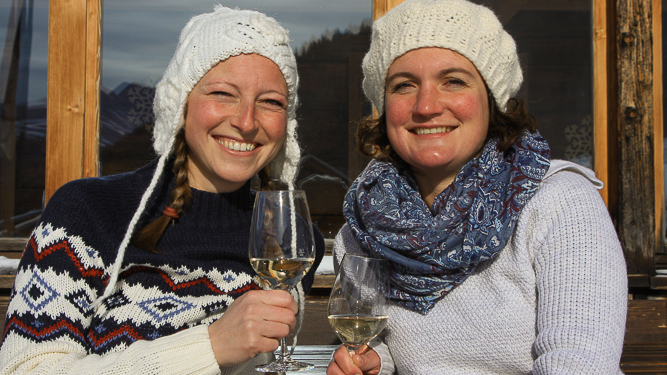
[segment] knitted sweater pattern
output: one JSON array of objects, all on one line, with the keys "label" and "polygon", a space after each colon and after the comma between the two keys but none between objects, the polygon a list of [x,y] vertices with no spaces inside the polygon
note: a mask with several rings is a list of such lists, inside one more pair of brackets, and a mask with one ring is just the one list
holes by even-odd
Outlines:
[{"label": "knitted sweater pattern", "polygon": [[[382,375],[397,373],[405,375],[426,374],[621,374],[619,364],[624,338],[627,303],[627,277],[624,257],[617,236],[602,199],[589,180],[593,172],[570,163],[553,161],[552,166],[535,195],[523,209],[511,240],[494,260],[481,263],[467,280],[438,302],[429,314],[423,315],[395,305],[390,306],[388,327],[384,331],[381,343],[373,346],[382,359]],[[337,236],[334,249],[337,262],[346,252],[357,253],[364,252],[346,225]]]},{"label": "knitted sweater pattern", "polygon": [[[158,244],[159,253],[149,253],[130,245],[125,255],[118,282],[111,296],[94,312],[89,305],[104,291],[117,250],[129,222],[153,173],[156,162],[134,172],[114,176],[78,180],[65,185],[53,195],[27,245],[18,270],[8,310],[0,354],[0,373],[23,373],[33,366],[60,373],[221,373],[255,373],[246,366],[226,370],[218,368],[211,346],[207,326],[221,316],[229,305],[240,295],[261,285],[248,260],[248,240],[254,195],[247,184],[236,192],[217,194],[192,189],[192,205],[188,207],[174,225],[169,226]],[[174,185],[172,173],[166,173],[158,184],[139,227],[158,217],[167,205]],[[324,245],[321,234],[316,229],[317,262],[302,282],[306,291],[311,287],[317,265],[323,254]],[[269,360],[270,354],[254,357],[259,362]]]}]

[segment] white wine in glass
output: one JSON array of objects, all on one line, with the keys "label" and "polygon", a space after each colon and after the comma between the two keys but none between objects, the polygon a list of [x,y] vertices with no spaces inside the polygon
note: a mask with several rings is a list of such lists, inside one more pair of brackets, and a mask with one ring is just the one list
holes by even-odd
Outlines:
[{"label": "white wine in glass", "polygon": [[289,290],[295,286],[303,277],[308,272],[314,261],[314,258],[304,258],[288,259],[282,258],[278,259],[270,258],[251,258],[252,266],[258,275],[264,280],[269,283],[271,289]]},{"label": "white wine in glass", "polygon": [[357,351],[361,346],[367,344],[381,332],[387,326],[388,320],[387,310],[388,300],[388,285],[387,264],[386,260],[346,254],[343,259],[337,273],[331,292],[328,305],[328,318],[331,326],[341,341],[347,348],[351,352]]},{"label": "white wine in glass", "polygon": [[[267,282],[271,289],[283,290],[287,291],[296,286],[309,270],[315,259],[315,246],[311,220],[307,203],[305,192],[300,190],[279,190],[275,191],[261,191],[256,194],[251,225],[249,248],[249,256],[251,265],[260,278]],[[312,369],[313,365],[292,360],[287,349],[286,338],[280,339],[281,355],[272,363],[257,366],[256,370],[262,372],[288,372]]]}]

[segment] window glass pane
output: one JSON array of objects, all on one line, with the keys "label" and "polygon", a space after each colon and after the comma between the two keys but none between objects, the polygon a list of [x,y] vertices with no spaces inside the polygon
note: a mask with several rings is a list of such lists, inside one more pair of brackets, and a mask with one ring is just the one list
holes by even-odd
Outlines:
[{"label": "window glass pane", "polygon": [[[299,123],[299,136],[303,151],[298,186],[307,191],[312,217],[326,237],[335,235],[342,222],[342,198],[350,182],[363,167],[364,161],[357,156],[355,150],[349,150],[350,136],[348,128],[351,121],[358,121],[366,108],[361,87],[361,59],[368,49],[372,0],[289,0],[273,1],[257,0],[245,1],[221,1],[224,6],[258,10],[272,16],[290,31],[291,44],[296,53],[300,79],[299,95],[301,104],[297,112]],[[212,11],[215,1],[177,1],[151,0],[129,1],[103,1],[103,27],[100,150],[101,174],[106,175],[133,170],[154,159],[150,130],[154,89],[173,54],[180,30],[192,15]]]},{"label": "window glass pane", "polygon": [[46,90],[48,15],[48,0],[13,0],[0,3],[0,44],[2,48],[0,58],[0,146],[0,237],[27,237],[35,226],[42,208],[45,174],[46,122]]},{"label": "window glass pane", "polygon": [[524,75],[524,83],[518,96],[525,99],[529,110],[537,119],[538,129],[551,145],[552,158],[565,159],[592,168],[593,158],[592,37],[591,0],[541,0],[521,1],[485,0],[476,2],[491,7],[496,13],[506,29],[514,38],[517,44]]}]

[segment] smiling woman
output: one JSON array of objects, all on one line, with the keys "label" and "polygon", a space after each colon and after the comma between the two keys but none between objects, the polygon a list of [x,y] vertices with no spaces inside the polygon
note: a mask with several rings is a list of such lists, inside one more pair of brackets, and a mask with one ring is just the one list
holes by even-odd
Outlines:
[{"label": "smiling woman", "polygon": [[608,213],[596,188],[603,186],[592,171],[567,161],[552,159],[549,144],[536,129],[536,121],[516,96],[524,78],[515,43],[490,9],[465,0],[406,0],[374,23],[370,49],[363,60],[364,92],[382,116],[365,120],[358,131],[359,150],[374,158],[351,186],[344,200],[346,223],[336,237],[333,254],[338,263],[349,253],[388,260],[390,284],[387,328],[381,338],[370,344],[372,348],[351,356],[343,346],[336,352],[327,374],[399,374],[618,373],[626,319],[627,277],[622,250]]},{"label": "smiling woman", "polygon": [[255,54],[250,54],[231,57],[212,68],[194,87],[188,101],[185,125],[185,138],[192,152],[187,164],[192,178],[191,186],[198,189],[213,192],[228,192],[235,191],[252,178],[256,171],[262,170],[277,154],[284,143],[286,131],[288,95],[287,86],[277,65],[265,57]]},{"label": "smiling woman", "polygon": [[57,373],[180,374],[255,374],[255,365],[268,362],[279,341],[294,331],[305,310],[305,295],[313,284],[314,272],[325,251],[321,233],[314,227],[313,268],[291,291],[265,290],[250,264],[248,253],[254,194],[249,179],[259,173],[262,189],[271,189],[273,179],[293,187],[301,152],[296,140],[297,70],[286,30],[275,20],[259,12],[216,6],[213,12],[194,16],[183,28],[176,51],[155,91],[153,146],[159,157],[138,170],[113,176],[75,180],[58,189],[46,207],[19,264],[0,349],[1,373],[16,373],[33,366]]}]

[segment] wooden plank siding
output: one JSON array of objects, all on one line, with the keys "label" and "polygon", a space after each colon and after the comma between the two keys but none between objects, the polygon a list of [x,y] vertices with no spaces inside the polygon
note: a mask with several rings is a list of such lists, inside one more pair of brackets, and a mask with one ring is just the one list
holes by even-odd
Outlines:
[{"label": "wooden plank siding", "polygon": [[0,255],[16,259],[20,258],[21,253],[25,247],[28,239],[26,238],[0,238]]}]

